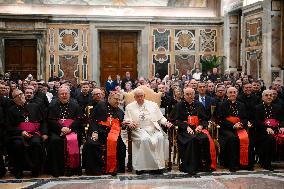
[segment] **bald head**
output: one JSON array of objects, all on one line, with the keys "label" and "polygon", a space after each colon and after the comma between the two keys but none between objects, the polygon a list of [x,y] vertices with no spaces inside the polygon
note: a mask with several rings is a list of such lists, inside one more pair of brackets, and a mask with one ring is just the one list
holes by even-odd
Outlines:
[{"label": "bald head", "polygon": [[227,89],[227,93],[228,99],[232,101],[233,102],[235,102],[238,94],[238,90],[234,87],[230,87]]},{"label": "bald head", "polygon": [[65,104],[69,102],[70,98],[70,88],[64,85],[63,85],[59,88],[58,93],[58,97],[61,103]]},{"label": "bald head", "polygon": [[193,88],[189,87],[185,88],[184,87],[183,93],[184,91],[184,98],[188,103],[192,103],[194,100],[195,94],[195,90]]},{"label": "bald head", "polygon": [[139,105],[142,105],[144,103],[145,95],[144,91],[142,89],[138,88],[137,87],[134,91],[134,98]]},{"label": "bald head", "polygon": [[271,104],[273,100],[273,91],[268,89],[266,90],[264,90],[262,94],[262,99],[265,104]]}]

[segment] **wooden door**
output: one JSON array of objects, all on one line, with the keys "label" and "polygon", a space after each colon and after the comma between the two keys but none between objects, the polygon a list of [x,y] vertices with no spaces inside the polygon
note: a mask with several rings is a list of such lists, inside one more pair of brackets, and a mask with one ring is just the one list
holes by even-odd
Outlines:
[{"label": "wooden door", "polygon": [[100,78],[101,86],[104,86],[107,79],[111,74],[113,81],[118,73],[121,77],[121,78],[125,77],[125,72],[129,71],[131,73],[131,77],[137,79],[137,32],[126,32],[119,31],[115,32],[100,32],[100,55],[101,59],[100,72]]},{"label": "wooden door", "polygon": [[37,78],[37,41],[32,39],[25,40],[19,39],[6,39],[5,42],[5,72],[9,72],[13,75],[15,76],[19,76],[19,79],[24,79],[29,75],[27,74],[32,74],[35,79]]}]

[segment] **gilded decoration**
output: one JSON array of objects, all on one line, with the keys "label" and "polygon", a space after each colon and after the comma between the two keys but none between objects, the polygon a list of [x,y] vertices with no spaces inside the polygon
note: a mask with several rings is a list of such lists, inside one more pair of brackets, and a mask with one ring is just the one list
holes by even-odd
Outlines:
[{"label": "gilded decoration", "polygon": [[252,19],[247,21],[245,25],[246,27],[246,37],[245,46],[248,47],[261,46],[262,44],[262,18],[259,17],[259,18]]},{"label": "gilded decoration", "polygon": [[184,51],[195,50],[195,31],[193,30],[175,30],[175,50],[180,50]]},{"label": "gilded decoration", "polygon": [[48,27],[47,37],[48,41],[47,46],[47,59],[46,70],[48,70],[47,79],[50,77],[59,77],[65,80],[69,80],[73,82],[78,82],[81,80],[89,78],[89,32],[89,25],[73,25],[65,24],[67,25],[59,24],[49,24]]},{"label": "gilded decoration", "polygon": [[78,35],[78,29],[59,29],[59,50],[68,51],[78,51],[78,44],[79,40]]},{"label": "gilded decoration", "polygon": [[200,51],[203,52],[216,52],[217,50],[216,43],[217,45],[217,30],[215,29],[201,29],[200,32]]}]

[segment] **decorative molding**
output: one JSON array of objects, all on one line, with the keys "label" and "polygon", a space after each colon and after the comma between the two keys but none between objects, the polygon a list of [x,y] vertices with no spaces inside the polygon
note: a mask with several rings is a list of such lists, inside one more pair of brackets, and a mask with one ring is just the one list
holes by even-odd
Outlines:
[{"label": "decorative molding", "polygon": [[35,22],[35,29],[47,29],[47,24],[44,22]]},{"label": "decorative molding", "polygon": [[3,29],[5,28],[5,22],[4,21],[0,21],[0,28]]}]

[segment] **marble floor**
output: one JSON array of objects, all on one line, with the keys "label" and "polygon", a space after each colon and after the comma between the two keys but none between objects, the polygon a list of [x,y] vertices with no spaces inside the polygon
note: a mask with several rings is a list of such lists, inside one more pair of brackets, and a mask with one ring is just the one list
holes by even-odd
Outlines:
[{"label": "marble floor", "polygon": [[148,174],[138,175],[130,173],[120,174],[113,176],[108,175],[104,176],[92,176],[66,177],[54,178],[47,176],[42,176],[44,177],[35,179],[26,177],[24,179],[18,180],[8,177],[3,180],[0,180],[0,188],[4,189],[27,188],[52,189],[110,189],[114,188],[119,189],[194,189],[250,189],[284,189],[284,169],[278,169],[274,171],[267,171],[260,169],[253,171],[240,171],[233,173],[221,169],[211,173],[200,173],[194,176],[193,176],[175,171],[168,172],[161,175],[150,175]]}]

